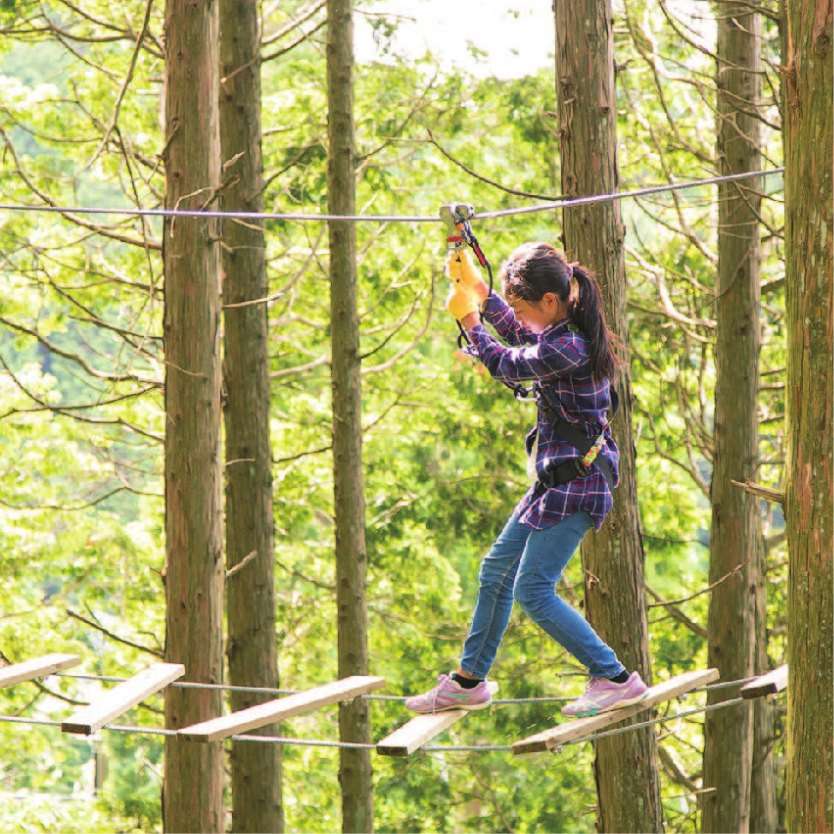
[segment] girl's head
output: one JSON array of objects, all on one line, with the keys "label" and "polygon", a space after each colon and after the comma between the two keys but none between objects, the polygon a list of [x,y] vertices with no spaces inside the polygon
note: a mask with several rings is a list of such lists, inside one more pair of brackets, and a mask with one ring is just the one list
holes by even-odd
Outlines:
[{"label": "girl's head", "polygon": [[568,264],[562,254],[549,243],[525,243],[514,251],[502,265],[499,276],[501,280],[505,299],[513,308],[518,318],[532,330],[539,331],[566,318],[584,334],[590,343],[592,376],[598,380],[613,379],[621,364],[615,352],[620,343],[606,325],[601,291],[592,273],[578,264]]}]

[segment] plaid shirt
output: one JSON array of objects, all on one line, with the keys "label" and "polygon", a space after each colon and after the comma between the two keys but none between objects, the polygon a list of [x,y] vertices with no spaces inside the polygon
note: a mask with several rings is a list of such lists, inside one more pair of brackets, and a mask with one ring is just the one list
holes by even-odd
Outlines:
[{"label": "plaid shirt", "polygon": [[[496,380],[515,384],[533,381],[546,395],[560,417],[573,425],[591,439],[604,433],[604,442],[600,452],[610,464],[618,485],[619,452],[608,427],[606,414],[611,404],[609,382],[595,382],[590,373],[588,344],[584,335],[564,321],[550,326],[540,333],[533,333],[517,321],[511,308],[493,291],[484,306],[483,319],[492,325],[508,347],[501,344],[480,324],[467,332],[471,343],[465,350],[479,359]],[[520,523],[535,529],[547,528],[580,511],[589,512],[599,530],[613,503],[610,489],[599,468],[593,465],[591,474],[537,494],[534,483],[517,506],[515,512]],[[556,433],[539,406],[536,425],[527,436],[526,447],[529,455],[538,436],[536,471],[538,475],[580,453]]]}]

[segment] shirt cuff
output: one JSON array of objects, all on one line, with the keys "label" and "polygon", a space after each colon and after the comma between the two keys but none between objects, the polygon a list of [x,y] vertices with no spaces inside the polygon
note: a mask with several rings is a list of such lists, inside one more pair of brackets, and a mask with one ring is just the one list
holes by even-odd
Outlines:
[{"label": "shirt cuff", "polygon": [[483,324],[477,324],[467,331],[467,335],[469,339],[469,343],[463,348],[463,352],[480,359],[482,354],[483,349],[488,343],[492,341],[492,337]]},{"label": "shirt cuff", "polygon": [[493,325],[495,319],[500,319],[503,315],[507,305],[493,289],[481,305],[481,314],[484,320]]}]

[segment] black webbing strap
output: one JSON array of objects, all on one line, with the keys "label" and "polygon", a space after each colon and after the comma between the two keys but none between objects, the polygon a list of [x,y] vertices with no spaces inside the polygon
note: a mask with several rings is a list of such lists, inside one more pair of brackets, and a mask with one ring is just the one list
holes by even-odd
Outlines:
[{"label": "black webbing strap", "polygon": [[[589,438],[570,423],[561,418],[557,413],[542,387],[536,385],[536,399],[544,414],[556,433],[580,452],[580,457],[566,461],[541,475],[538,481],[546,488],[553,488],[576,478],[587,476],[591,471],[580,459],[587,454],[596,442],[597,438]],[[612,492],[616,483],[610,463],[599,453],[591,464],[597,466],[605,478]],[[612,407],[612,420],[619,406],[619,398],[613,384],[610,388]]]}]

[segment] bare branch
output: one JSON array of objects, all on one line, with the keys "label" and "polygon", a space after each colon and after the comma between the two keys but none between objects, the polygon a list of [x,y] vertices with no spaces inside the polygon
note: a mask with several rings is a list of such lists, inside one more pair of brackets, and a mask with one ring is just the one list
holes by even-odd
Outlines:
[{"label": "bare branch", "polygon": [[72,618],[103,634],[114,641],[138,650],[160,659],[163,657],[163,651],[142,645],[117,635],[94,620],[87,618],[68,608],[65,608],[65,613]]},{"label": "bare branch", "polygon": [[252,551],[239,562],[231,568],[225,572],[225,580],[229,579],[241,571],[244,567],[258,557],[258,551]]},{"label": "bare branch", "polygon": [[[708,635],[707,630],[687,617],[683,612],[672,603],[663,601],[661,597],[648,583],[644,583],[645,588],[652,598],[657,601],[657,605],[664,607],[674,619],[682,624],[691,631],[698,636],[707,639]],[[656,607],[650,604],[647,608]]]},{"label": "bare branch", "polygon": [[69,361],[81,367],[88,375],[97,379],[112,382],[138,382],[145,385],[157,386],[161,384],[156,380],[144,378],[135,373],[115,374],[99,371],[93,367],[82,357],[60,348],[48,339],[35,330],[16,323],[4,317],[0,317],[0,323],[15,331],[25,334],[35,339],[53,354]]},{"label": "bare branch", "polygon": [[79,216],[74,214],[68,209],[59,205],[53,198],[37,187],[32,179],[23,167],[12,143],[5,131],[0,126],[0,135],[13,160],[16,174],[20,177],[32,193],[45,205],[59,210],[60,215],[76,225],[90,230],[105,237],[145,249],[162,250],[161,242],[142,240],[115,232],[108,228],[94,224]]},{"label": "bare branch", "polygon": [[312,29],[303,33],[293,41],[284,47],[271,53],[261,56],[260,61],[262,64],[279,57],[291,51],[298,46],[311,38],[311,36],[321,29],[326,25],[327,21],[323,20]]},{"label": "bare branch", "polygon": [[564,195],[545,195],[512,189],[478,174],[458,160],[442,147],[435,139],[430,130],[428,130],[428,143],[436,147],[441,154],[466,173],[474,178],[509,194],[534,199],[538,199],[550,202],[555,202],[567,199]]},{"label": "bare branch", "polygon": [[687,776],[683,769],[682,764],[678,761],[676,756],[663,745],[658,744],[658,751],[660,760],[665,771],[672,781],[685,787],[693,793],[699,793],[701,789],[699,784],[691,778]]},{"label": "bare branch", "polygon": [[327,0],[316,0],[306,7],[300,10],[297,17],[293,19],[287,24],[280,29],[273,33],[264,37],[261,42],[262,46],[268,45],[280,39],[292,31],[311,18],[317,12],[325,6]]},{"label": "bare branch", "polygon": [[679,599],[663,601],[658,603],[651,603],[647,605],[647,608],[674,606],[690,601],[698,597],[709,593],[716,587],[734,576],[748,566],[749,560],[734,567],[733,569],[716,581],[705,588],[688,596]]},{"label": "bare branch", "polygon": [[110,137],[117,125],[119,113],[130,83],[133,77],[142,43],[147,33],[150,16],[153,5],[153,0],[146,0],[144,15],[140,31],[137,37],[126,74],[116,99],[110,124],[101,140],[99,146],[84,169],[89,170],[101,154],[108,143]]},{"label": "bare branch", "polygon": [[282,379],[304,373],[313,369],[330,364],[330,358],[329,354],[325,354],[303,365],[274,372],[269,375],[272,380]]},{"label": "bare branch", "polygon": [[[98,403],[94,406],[86,405],[56,405],[48,403],[30,391],[10,369],[1,354],[0,363],[18,389],[33,402],[37,405],[37,409],[28,410],[13,408],[3,414],[0,419],[19,413],[28,413],[38,411],[46,411],[67,416],[79,422],[100,426],[120,427],[161,444],[164,438],[140,428],[120,418],[112,419],[97,418],[73,413],[77,411],[109,403]],[[115,398],[110,402],[117,402],[142,395],[160,386],[155,383],[138,392],[132,392],[121,397]]]},{"label": "bare branch", "polygon": [[730,480],[733,485],[754,496],[763,500],[777,503],[783,506],[785,505],[786,497],[784,492],[759,485],[748,480],[741,482]]}]

